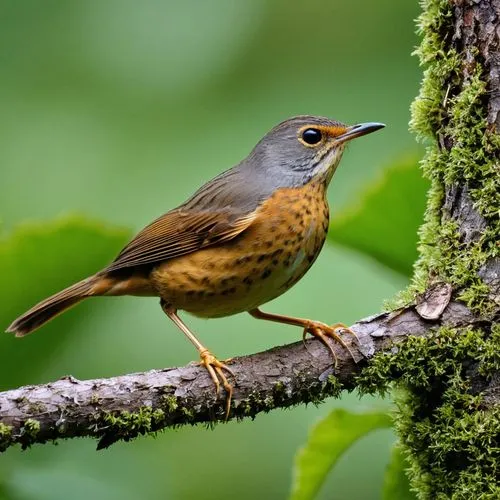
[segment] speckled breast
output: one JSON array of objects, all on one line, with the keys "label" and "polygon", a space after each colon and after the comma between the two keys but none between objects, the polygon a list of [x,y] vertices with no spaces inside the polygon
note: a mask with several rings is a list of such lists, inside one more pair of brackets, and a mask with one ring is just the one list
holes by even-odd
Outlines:
[{"label": "speckled breast", "polygon": [[258,208],[258,214],[252,225],[236,238],[219,246],[209,247],[181,257],[170,260],[153,271],[152,280],[160,296],[168,303],[177,309],[184,310],[201,317],[221,317],[253,309],[281,295],[298,281],[312,265],[323,246],[329,224],[329,212],[323,182],[313,182],[301,188],[285,188],[278,190]]}]

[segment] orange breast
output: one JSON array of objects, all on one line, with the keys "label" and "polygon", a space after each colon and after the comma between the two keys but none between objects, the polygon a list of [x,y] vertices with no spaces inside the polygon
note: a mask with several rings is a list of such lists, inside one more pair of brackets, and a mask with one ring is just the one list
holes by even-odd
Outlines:
[{"label": "orange breast", "polygon": [[313,182],[302,188],[287,188],[279,190],[259,207],[255,222],[239,236],[219,246],[209,247],[166,262],[152,272],[152,281],[160,296],[174,307],[201,317],[220,317],[250,310],[279,296],[296,283],[312,265],[321,249],[327,233],[329,214],[323,183]]}]

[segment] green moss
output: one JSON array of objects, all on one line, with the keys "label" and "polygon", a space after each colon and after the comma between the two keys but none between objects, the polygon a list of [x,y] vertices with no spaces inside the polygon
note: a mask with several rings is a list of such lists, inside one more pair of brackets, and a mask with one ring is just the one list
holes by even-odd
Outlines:
[{"label": "green moss", "polygon": [[0,439],[4,438],[8,438],[11,436],[12,432],[12,426],[1,423],[0,424]]},{"label": "green moss", "polygon": [[500,409],[482,410],[477,408],[477,402],[472,397],[469,405],[467,401],[457,401],[463,404],[451,404],[452,395],[447,397],[437,410],[425,404],[422,397],[410,392],[400,403],[402,409],[396,426],[405,448],[411,451],[409,475],[412,485],[418,492],[419,498],[470,498],[495,499],[500,497],[500,485],[498,484],[497,465],[500,458],[498,451],[500,416]]},{"label": "green moss", "polygon": [[194,410],[186,407],[181,407],[180,410],[185,420],[189,422],[190,421],[194,419]]},{"label": "green moss", "polygon": [[329,375],[326,381],[324,386],[324,390],[328,393],[330,397],[335,397],[335,398],[339,397],[344,389],[343,385],[338,378],[333,375]]},{"label": "green moss", "polygon": [[392,350],[383,352],[374,357],[357,378],[356,383],[361,393],[380,393],[384,394],[391,390],[393,380],[404,386],[421,390],[426,390],[433,386],[435,376],[441,383],[447,374],[464,374],[464,366],[477,362],[479,372],[486,378],[492,375],[500,366],[500,353],[497,348],[500,340],[500,326],[496,325],[486,339],[482,330],[469,328],[464,330],[460,330],[443,327],[433,335],[424,337],[409,336],[405,341],[394,346]]},{"label": "green moss", "polygon": [[276,395],[278,395],[286,393],[286,388],[284,383],[280,381],[279,381],[274,384],[273,391]]},{"label": "green moss", "polygon": [[469,373],[479,373],[485,386],[500,367],[500,354],[498,348],[500,337],[500,328],[497,324],[490,334],[469,328],[465,330],[442,328],[432,337],[410,337],[390,352],[378,354],[357,379],[361,393],[385,393],[395,386],[398,390],[396,399],[399,410],[395,419],[395,424],[410,465],[409,477],[420,498],[499,498],[500,486],[497,480],[497,465],[500,460],[500,407],[488,408],[481,394],[473,392],[469,377]]},{"label": "green moss", "polygon": [[171,413],[178,409],[178,402],[176,397],[171,395],[163,395],[162,398],[162,402],[164,405],[167,412]]},{"label": "green moss", "polygon": [[[217,422],[226,420],[223,408],[218,415],[214,415],[212,407],[194,409],[180,404],[178,399],[175,395],[164,393],[159,400],[159,406],[155,410],[150,406],[144,406],[135,412],[122,411],[117,413],[95,413],[92,424],[87,431],[100,439],[98,449],[105,448],[120,440],[127,441],[141,435],[153,433],[166,426],[175,426],[178,422],[195,424],[201,421],[209,421],[209,427],[213,427]],[[306,402],[318,404],[330,396],[339,396],[343,389],[342,385],[335,376],[329,376],[323,381],[318,381],[305,389],[300,393],[296,392],[290,385],[280,381],[276,381],[271,395],[264,396],[258,391],[253,392],[244,400],[233,400],[230,417],[240,419],[247,417],[253,418],[259,412],[272,410],[279,406],[292,406]]]},{"label": "green moss", "polygon": [[34,438],[37,436],[40,431],[40,424],[37,420],[29,418],[25,422],[22,431],[24,435],[29,437]]},{"label": "green moss", "polygon": [[12,426],[1,423],[0,424],[0,452],[1,452],[8,448],[10,445],[12,434],[13,427]]},{"label": "green moss", "polygon": [[29,447],[34,443],[38,441],[41,427],[39,421],[32,418],[28,418],[24,423],[20,430],[19,435],[16,440],[21,444],[22,449],[25,449]]},{"label": "green moss", "polygon": [[[498,167],[499,136],[488,128],[486,118],[487,85],[481,58],[476,55],[474,64],[463,67],[463,56],[453,49],[453,3],[448,0],[424,0],[419,25],[423,39],[417,53],[426,67],[420,93],[412,106],[411,128],[420,140],[427,142],[427,151],[422,163],[423,174],[431,180],[424,223],[420,231],[419,257],[411,286],[393,302],[392,307],[410,303],[435,280],[453,284],[454,294],[480,316],[490,318],[499,307],[491,300],[489,287],[479,277],[480,268],[489,260],[500,255],[500,220],[500,177]],[[409,476],[413,488],[421,499],[500,498],[498,467],[500,460],[500,407],[488,404],[481,390],[500,369],[500,326],[494,323],[490,331],[478,329],[442,329],[430,338],[410,337],[391,351],[376,356],[358,377],[360,392],[365,393],[386,393],[396,387],[398,411],[395,422],[409,465]],[[484,220],[486,229],[466,241],[460,233],[460,221],[452,220],[443,207],[447,190],[456,185],[465,186],[476,213]],[[471,387],[471,374],[476,385]]]},{"label": "green moss", "polygon": [[500,346],[500,324],[496,324],[492,326],[490,341],[484,345],[479,356],[480,365],[479,366],[479,373],[486,378],[489,379],[495,374],[500,373],[500,350],[498,346]]},{"label": "green moss", "polygon": [[[452,283],[460,298],[474,311],[487,317],[495,307],[489,296],[488,289],[478,275],[478,271],[487,260],[500,254],[500,247],[497,243],[500,237],[500,222],[498,215],[500,208],[500,177],[498,167],[498,151],[500,147],[500,137],[487,126],[485,100],[487,96],[486,76],[478,56],[474,65],[469,65],[465,78],[462,57],[455,51],[451,44],[454,31],[452,15],[454,6],[447,0],[423,0],[423,14],[419,17],[419,29],[424,38],[416,52],[426,67],[419,95],[412,105],[411,128],[421,141],[429,141],[426,154],[422,162],[423,174],[432,181],[424,224],[420,230],[419,259],[416,265],[412,285],[393,302],[392,306],[408,303],[429,286],[429,281],[443,281]],[[473,241],[464,244],[457,222],[449,219],[442,211],[445,190],[456,183],[467,184],[468,193],[478,214],[484,219],[488,228]]]},{"label": "green moss", "polygon": [[272,394],[264,397],[257,391],[253,392],[244,400],[234,402],[234,406],[231,415],[239,419],[246,417],[253,417],[258,413],[263,411],[267,412],[279,407],[290,407],[300,404],[306,403],[319,404],[329,397],[339,397],[341,393],[345,388],[341,382],[333,375],[329,375],[324,381],[320,381],[302,389],[302,392],[280,381],[275,383]]},{"label": "green moss", "polygon": [[157,430],[163,422],[165,418],[165,412],[161,409],[154,409],[149,406],[143,406],[136,412],[122,411],[118,413],[108,413],[104,415],[103,420],[105,431],[104,436],[100,440],[105,443],[110,443],[121,439],[127,441],[135,437],[149,433]]}]

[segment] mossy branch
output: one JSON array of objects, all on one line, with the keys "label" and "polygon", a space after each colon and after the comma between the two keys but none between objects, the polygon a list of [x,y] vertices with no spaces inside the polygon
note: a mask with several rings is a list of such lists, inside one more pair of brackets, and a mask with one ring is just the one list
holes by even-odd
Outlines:
[{"label": "mossy branch", "polygon": [[[224,420],[225,406],[225,393],[216,395],[213,384],[204,369],[194,364],[181,368],[155,370],[112,378],[80,381],[68,376],[49,384],[25,387],[0,393],[0,451],[18,443],[24,447],[57,439],[87,436],[98,438],[101,449],[120,439],[128,440],[138,435],[185,424],[205,423],[210,425]],[[429,294],[417,304],[394,312],[381,314],[358,322],[352,327],[359,339],[359,343],[351,342],[352,357],[349,351],[334,345],[338,358],[337,368],[333,366],[330,352],[316,340],[308,340],[305,347],[300,342],[232,360],[230,365],[237,380],[229,419],[254,418],[258,413],[303,403],[323,401],[328,396],[339,395],[342,389],[352,390],[357,384],[357,377],[361,375],[368,359],[389,346],[394,350],[400,341],[410,335],[426,337],[443,325],[454,327],[475,324],[477,318],[463,304],[449,301],[449,295],[443,296],[438,286],[434,294]],[[361,384],[366,392],[377,389],[371,386],[368,377]],[[424,319],[421,315],[428,316],[438,316],[433,319]]]}]

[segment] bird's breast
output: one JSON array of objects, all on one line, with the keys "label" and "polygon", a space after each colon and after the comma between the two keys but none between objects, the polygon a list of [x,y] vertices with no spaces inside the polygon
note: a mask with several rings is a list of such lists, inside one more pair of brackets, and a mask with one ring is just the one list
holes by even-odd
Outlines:
[{"label": "bird's breast", "polygon": [[237,237],[220,245],[205,248],[184,256],[170,260],[159,266],[152,272],[152,280],[160,296],[177,309],[181,309],[202,317],[219,317],[250,310],[281,295],[298,281],[312,265],[322,248],[328,228],[329,212],[323,183],[313,182],[300,188],[280,188],[257,209],[257,215],[252,225]]}]

